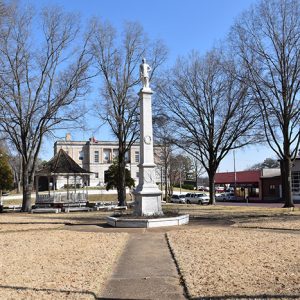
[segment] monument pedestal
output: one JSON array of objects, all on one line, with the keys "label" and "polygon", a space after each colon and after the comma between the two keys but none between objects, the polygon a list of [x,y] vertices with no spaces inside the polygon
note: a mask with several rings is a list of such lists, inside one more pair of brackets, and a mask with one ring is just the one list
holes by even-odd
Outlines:
[{"label": "monument pedestal", "polygon": [[156,184],[156,179],[153,149],[152,115],[152,104],[151,97],[153,93],[151,88],[144,88],[139,92],[140,100],[140,153],[139,176],[139,184],[134,192],[135,200],[135,214],[139,216],[159,216],[163,215],[161,204],[161,192]]}]

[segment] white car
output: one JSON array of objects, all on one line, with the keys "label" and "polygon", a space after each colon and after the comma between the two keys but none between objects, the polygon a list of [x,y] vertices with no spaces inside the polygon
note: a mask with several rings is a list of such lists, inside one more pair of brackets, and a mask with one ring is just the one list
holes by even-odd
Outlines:
[{"label": "white car", "polygon": [[215,196],[215,200],[218,201],[226,201],[226,193],[216,193]]},{"label": "white car", "polygon": [[186,203],[191,204],[201,204],[201,205],[205,204],[209,204],[209,196],[207,194],[201,193],[188,193],[186,196]]},{"label": "white car", "polygon": [[171,197],[170,201],[172,202],[170,203],[182,203],[182,204],[186,203],[186,195],[182,194],[173,194]]},{"label": "white car", "polygon": [[229,201],[236,200],[236,197],[234,193],[230,192],[226,192],[222,193],[218,195],[216,193],[215,198],[218,201]]}]

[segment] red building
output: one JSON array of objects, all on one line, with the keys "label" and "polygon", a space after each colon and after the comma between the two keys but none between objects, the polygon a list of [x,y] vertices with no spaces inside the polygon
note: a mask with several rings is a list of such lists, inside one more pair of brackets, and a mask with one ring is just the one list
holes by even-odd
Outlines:
[{"label": "red building", "polygon": [[260,182],[261,174],[261,170],[255,170],[251,171],[227,172],[221,173],[217,173],[215,177],[215,184],[217,185],[235,188],[236,192],[236,196],[242,198],[246,199],[246,197],[253,199],[259,199]]},{"label": "red building", "polygon": [[215,177],[215,184],[220,186],[224,186],[227,188],[235,188],[235,195],[241,199],[246,199],[255,200],[270,201],[279,200],[281,197],[281,184],[280,169],[264,169],[262,170],[256,170],[246,171],[217,173]]}]

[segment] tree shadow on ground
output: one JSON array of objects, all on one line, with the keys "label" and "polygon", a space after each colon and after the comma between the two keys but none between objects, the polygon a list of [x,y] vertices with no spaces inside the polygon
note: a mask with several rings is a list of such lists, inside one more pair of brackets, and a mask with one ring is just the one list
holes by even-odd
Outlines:
[{"label": "tree shadow on ground", "polygon": [[284,294],[278,295],[272,294],[274,295],[268,294],[260,294],[256,295],[233,295],[219,296],[215,296],[209,297],[211,296],[203,297],[198,297],[190,298],[188,299],[195,300],[222,300],[247,299],[269,299],[267,300],[276,299],[298,299],[300,298],[300,294],[294,295],[288,295]]},{"label": "tree shadow on ground", "polygon": [[[52,293],[55,294],[60,293],[64,294],[69,297],[73,297],[71,296],[74,295],[91,296],[91,298],[96,300],[115,299],[120,299],[118,298],[107,298],[97,297],[97,296],[94,292],[88,291],[80,291],[68,290],[58,289],[38,288],[33,288],[20,286],[16,286],[0,285],[0,290],[3,289],[13,290],[18,291],[23,291],[42,292]],[[136,299],[131,299],[127,298],[129,299],[122,299],[125,300],[138,300]],[[55,295],[53,295],[53,299],[55,299]]]}]

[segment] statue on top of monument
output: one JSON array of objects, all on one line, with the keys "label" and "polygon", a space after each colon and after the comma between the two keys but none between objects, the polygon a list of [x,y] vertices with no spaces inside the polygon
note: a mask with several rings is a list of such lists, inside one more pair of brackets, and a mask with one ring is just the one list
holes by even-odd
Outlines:
[{"label": "statue on top of monument", "polygon": [[150,66],[146,63],[146,59],[144,57],[142,60],[142,64],[140,66],[140,78],[142,82],[144,88],[149,88],[149,72],[152,70]]}]

